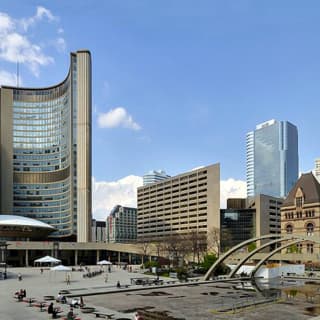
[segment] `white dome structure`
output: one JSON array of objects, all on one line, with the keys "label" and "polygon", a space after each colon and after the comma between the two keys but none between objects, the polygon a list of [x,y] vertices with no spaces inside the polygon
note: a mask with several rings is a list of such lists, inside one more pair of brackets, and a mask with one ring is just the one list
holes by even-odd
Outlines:
[{"label": "white dome structure", "polygon": [[55,231],[55,228],[47,224],[37,220],[21,216],[13,215],[4,215],[0,214],[0,231],[1,237],[10,238],[46,238],[51,232]]}]

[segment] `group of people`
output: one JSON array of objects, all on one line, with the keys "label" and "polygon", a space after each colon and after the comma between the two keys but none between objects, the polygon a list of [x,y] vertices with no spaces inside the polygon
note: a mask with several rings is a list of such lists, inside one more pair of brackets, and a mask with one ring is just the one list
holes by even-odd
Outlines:
[{"label": "group of people", "polygon": [[[73,311],[73,309],[76,305],[80,305],[80,303],[78,300],[75,304],[75,301],[73,300],[70,305],[70,308],[67,314],[66,319],[69,320],[73,320],[77,317],[76,316]],[[52,314],[52,318],[56,318],[57,314],[63,311],[58,307],[54,307],[54,306],[53,302],[51,302],[48,308],[48,314]],[[66,301],[66,297],[61,295],[59,302]],[[56,300],[58,301],[58,296]]]},{"label": "group of people", "polygon": [[24,297],[25,299],[26,295],[26,289],[21,289],[15,293],[16,297],[17,295],[18,301],[22,301]]},{"label": "group of people", "polygon": [[64,304],[67,303],[67,300],[65,296],[59,293],[57,297],[56,298],[56,302],[59,302]]},{"label": "group of people", "polygon": [[[51,302],[48,308],[48,314],[51,314],[52,316],[52,318],[56,318],[58,313],[62,312],[60,308],[54,307],[54,306],[53,302]],[[73,320],[75,319],[75,315],[73,311],[73,307],[71,305],[69,312],[67,314],[66,319],[69,320]]]}]

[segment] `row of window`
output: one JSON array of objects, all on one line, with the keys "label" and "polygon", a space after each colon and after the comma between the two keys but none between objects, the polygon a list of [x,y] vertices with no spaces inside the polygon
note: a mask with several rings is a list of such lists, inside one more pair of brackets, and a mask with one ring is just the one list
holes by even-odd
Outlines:
[{"label": "row of window", "polygon": [[[313,223],[308,223],[306,226],[306,232],[308,236],[312,236],[314,232],[314,229],[315,227]],[[292,224],[288,224],[286,227],[286,233],[288,234],[292,234],[294,229],[293,225]]]},{"label": "row of window", "polygon": [[301,211],[297,211],[296,214],[293,212],[288,212],[284,214],[284,217],[286,220],[291,219],[297,218],[298,219],[303,218],[303,213],[304,213],[304,217],[308,218],[315,217],[315,210],[306,210],[303,212]]}]

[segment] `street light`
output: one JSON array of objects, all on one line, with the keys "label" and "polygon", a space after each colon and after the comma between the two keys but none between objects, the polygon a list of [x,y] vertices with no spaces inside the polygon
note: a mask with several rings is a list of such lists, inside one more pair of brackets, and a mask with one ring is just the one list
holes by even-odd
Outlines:
[{"label": "street light", "polygon": [[0,265],[4,266],[4,279],[8,278],[7,277],[7,249],[8,245],[5,241],[1,241],[0,244]]}]

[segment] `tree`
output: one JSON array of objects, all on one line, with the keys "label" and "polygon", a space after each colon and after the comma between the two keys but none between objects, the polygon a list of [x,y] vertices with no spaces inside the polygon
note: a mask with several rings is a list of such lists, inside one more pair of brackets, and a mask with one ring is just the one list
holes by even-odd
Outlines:
[{"label": "tree", "polygon": [[208,229],[207,240],[207,246],[208,252],[214,252],[217,257],[219,257],[220,253],[220,229],[216,227],[212,227],[209,231]]},{"label": "tree", "polygon": [[172,235],[167,235],[169,236],[163,238],[166,251],[168,255],[169,260],[171,261],[174,266],[179,264],[179,262],[183,264],[186,256],[191,252],[190,249],[190,240],[187,235],[179,234],[176,234]]},{"label": "tree", "polygon": [[153,242],[154,248],[155,246],[155,251],[157,255],[158,260],[162,254],[163,254],[165,250],[165,246],[164,239],[163,237],[158,237],[160,238],[156,238]]},{"label": "tree", "polygon": [[201,233],[197,230],[193,228],[187,236],[190,246],[190,253],[192,253],[193,259],[192,258],[193,264],[195,261],[196,256],[198,264],[200,261],[200,256],[202,256],[207,250],[207,239],[205,233]]},{"label": "tree", "polygon": [[139,238],[138,239],[137,244],[139,245],[141,253],[142,253],[142,264],[144,264],[144,257],[148,255],[150,251],[150,242],[149,238],[141,237]]},{"label": "tree", "polygon": [[[206,256],[205,254],[204,260],[202,264],[202,267],[205,272],[207,272],[210,268],[216,261],[219,258],[214,254],[207,254]],[[230,272],[230,268],[224,264],[222,263],[215,269],[214,274],[216,275],[227,274]]]},{"label": "tree", "polygon": [[249,244],[247,248],[248,248],[248,252],[251,252],[257,248],[257,246],[255,242],[253,242]]}]

